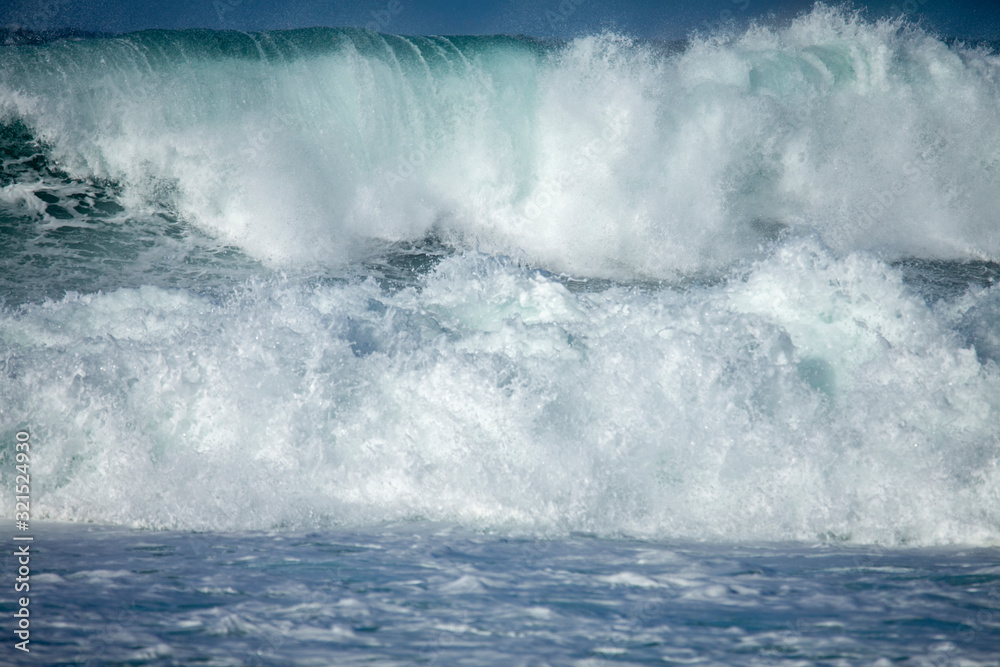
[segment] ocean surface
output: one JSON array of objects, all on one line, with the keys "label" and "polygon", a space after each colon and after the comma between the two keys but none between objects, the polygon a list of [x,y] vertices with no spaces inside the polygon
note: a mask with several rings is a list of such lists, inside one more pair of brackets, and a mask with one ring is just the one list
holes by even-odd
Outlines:
[{"label": "ocean surface", "polygon": [[[277,32],[149,31],[118,36],[7,37],[0,53],[0,483],[6,538],[31,535],[31,655],[5,630],[0,663],[126,665],[602,665],[606,664],[999,665],[1000,659],[1000,57],[996,47],[941,38],[905,21],[874,22],[821,5],[787,25],[696,35],[682,43],[648,42],[606,32],[564,42],[520,37],[404,37],[333,27]],[[30,433],[30,528],[15,528],[15,497],[18,433]],[[13,614],[14,546],[9,546],[0,609]]]}]

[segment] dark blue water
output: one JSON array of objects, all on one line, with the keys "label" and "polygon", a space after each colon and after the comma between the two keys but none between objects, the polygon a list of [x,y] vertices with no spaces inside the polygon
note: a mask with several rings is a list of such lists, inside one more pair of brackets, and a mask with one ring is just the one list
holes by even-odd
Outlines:
[{"label": "dark blue water", "polygon": [[883,549],[829,544],[709,544],[600,538],[581,534],[549,541],[469,532],[461,528],[430,524],[397,525],[352,531],[223,533],[155,532],[52,523],[35,530],[36,574],[32,582],[34,629],[31,658],[39,664],[456,665],[731,664],[860,664],[995,665],[1000,615],[1000,573],[996,548]]}]

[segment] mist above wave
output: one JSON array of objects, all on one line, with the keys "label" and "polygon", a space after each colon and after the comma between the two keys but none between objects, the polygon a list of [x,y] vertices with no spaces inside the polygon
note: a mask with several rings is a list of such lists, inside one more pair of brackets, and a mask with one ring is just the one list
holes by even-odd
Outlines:
[{"label": "mist above wave", "polygon": [[22,119],[71,175],[111,179],[123,187],[123,204],[164,203],[193,225],[267,263],[281,268],[352,261],[372,241],[413,241],[433,232],[455,247],[520,256],[553,270],[614,278],[661,277],[716,270],[759,255],[761,249],[780,236],[817,234],[835,252],[876,251],[887,257],[1000,259],[996,212],[1000,207],[1000,61],[994,53],[950,44],[903,22],[872,22],[820,5],[785,28],[753,27],[742,34],[693,37],[683,50],[665,50],[611,33],[584,37],[562,45],[510,38],[397,37],[356,30],[320,29],[272,33],[148,32],[120,37],[5,48],[0,83],[0,116]]}]

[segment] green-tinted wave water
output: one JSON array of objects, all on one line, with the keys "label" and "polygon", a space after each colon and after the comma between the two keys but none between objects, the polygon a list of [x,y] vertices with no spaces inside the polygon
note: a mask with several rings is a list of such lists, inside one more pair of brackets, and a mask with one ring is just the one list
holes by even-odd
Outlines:
[{"label": "green-tinted wave water", "polygon": [[0,399],[2,443],[21,427],[46,444],[33,463],[38,516],[64,520],[223,531],[377,525],[387,521],[434,520],[484,530],[744,541],[787,539],[899,544],[997,544],[1000,423],[1000,226],[1000,62],[994,50],[946,42],[904,22],[873,23],[820,5],[787,26],[693,39],[682,45],[651,44],[608,33],[551,43],[517,37],[404,37],[339,28],[263,33],[188,31],[22,41],[0,47]]}]

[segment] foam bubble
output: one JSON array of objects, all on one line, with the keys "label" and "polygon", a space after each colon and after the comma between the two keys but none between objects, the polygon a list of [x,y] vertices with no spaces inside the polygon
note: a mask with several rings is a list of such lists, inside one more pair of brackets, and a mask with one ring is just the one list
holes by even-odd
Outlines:
[{"label": "foam bubble", "polygon": [[222,301],[154,287],[81,295],[5,311],[0,336],[9,352],[0,387],[8,428],[31,424],[38,449],[32,462],[34,516],[163,527],[216,529],[359,525],[417,517],[501,530],[568,531],[707,539],[847,539],[860,542],[997,544],[997,421],[1000,372],[994,360],[981,358],[961,333],[964,314],[995,306],[996,289],[973,291],[945,305],[928,305],[901,282],[899,272],[865,253],[839,258],[813,241],[793,242],[720,287],[652,288],[615,287],[576,293],[540,273],[474,253],[446,258],[416,285],[389,293],[373,282],[314,285],[283,281],[249,284]]}]

